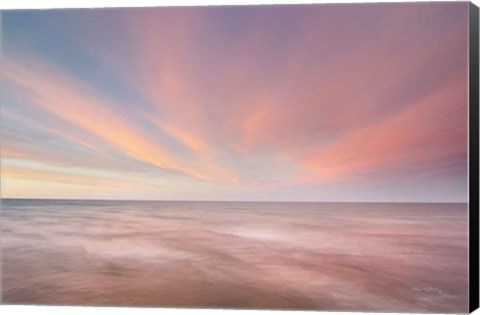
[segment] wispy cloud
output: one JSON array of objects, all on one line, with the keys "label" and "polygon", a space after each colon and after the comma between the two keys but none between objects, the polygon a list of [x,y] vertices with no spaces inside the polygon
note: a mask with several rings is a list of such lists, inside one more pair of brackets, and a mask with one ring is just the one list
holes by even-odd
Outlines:
[{"label": "wispy cloud", "polygon": [[[110,102],[99,93],[94,92],[92,88],[82,82],[77,81],[60,70],[30,57],[29,64],[25,66],[25,59],[21,65],[6,58],[2,68],[2,75],[4,79],[13,82],[24,89],[31,97],[30,101],[43,110],[100,138],[122,152],[138,160],[166,169],[180,172],[202,180],[210,180],[214,174],[192,168],[186,161],[182,161],[182,157],[176,156],[160,143],[151,139],[148,134],[133,122],[115,112],[115,104]],[[65,137],[73,138],[67,134]]]},{"label": "wispy cloud", "polygon": [[[233,8],[174,8],[64,12],[55,14],[29,11],[27,20],[21,13],[5,14],[5,48],[1,72],[6,88],[2,111],[2,159],[32,161],[56,167],[84,169],[88,171],[108,170],[120,176],[140,173],[138,187],[154,178],[169,181],[185,199],[221,187],[224,194],[239,199],[259,198],[251,189],[265,190],[265,196],[281,195],[285,186],[294,191],[313,191],[322,185],[337,185],[335,189],[340,196],[343,185],[359,185],[392,176],[419,185],[455,171],[454,179],[465,178],[467,95],[467,7],[464,3],[432,4],[406,4]],[[24,176],[27,172],[16,169],[1,178]],[[50,176],[66,184],[68,173]],[[431,192],[427,186],[422,189],[428,198],[441,192]],[[88,184],[88,180],[75,178],[71,182]],[[49,177],[32,174],[32,180]],[[457,194],[452,199],[465,198]]]}]

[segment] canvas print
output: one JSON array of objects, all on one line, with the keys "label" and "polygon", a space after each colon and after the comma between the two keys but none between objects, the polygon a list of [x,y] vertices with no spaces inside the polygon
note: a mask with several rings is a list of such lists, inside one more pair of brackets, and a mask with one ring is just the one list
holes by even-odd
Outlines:
[{"label": "canvas print", "polygon": [[126,306],[400,312],[468,313],[469,294],[468,235],[468,100],[469,2],[435,3],[406,3],[129,8],[125,9],[16,10],[2,11],[1,96],[1,295],[3,304]]}]

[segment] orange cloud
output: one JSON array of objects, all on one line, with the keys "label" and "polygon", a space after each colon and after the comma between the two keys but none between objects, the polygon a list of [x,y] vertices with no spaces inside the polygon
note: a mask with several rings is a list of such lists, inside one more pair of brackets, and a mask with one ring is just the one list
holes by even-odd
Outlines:
[{"label": "orange cloud", "polygon": [[182,157],[176,156],[165,147],[158,143],[151,140],[147,134],[114,111],[115,106],[83,83],[77,81],[66,75],[61,71],[36,60],[28,65],[16,63],[8,59],[3,61],[2,72],[3,78],[13,82],[35,95],[35,101],[37,105],[46,111],[70,123],[90,132],[130,156],[141,161],[166,169],[180,172],[202,180],[213,180],[216,176],[207,170],[192,168],[187,161],[182,161]]}]

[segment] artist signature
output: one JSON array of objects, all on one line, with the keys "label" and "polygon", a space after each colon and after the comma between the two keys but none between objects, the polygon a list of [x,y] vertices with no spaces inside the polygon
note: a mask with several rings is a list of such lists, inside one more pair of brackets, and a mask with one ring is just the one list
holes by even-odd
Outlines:
[{"label": "artist signature", "polygon": [[412,291],[425,293],[438,294],[443,294],[443,292],[441,289],[434,287],[429,286],[425,286],[417,287],[419,286],[414,286],[413,288],[412,286]]}]

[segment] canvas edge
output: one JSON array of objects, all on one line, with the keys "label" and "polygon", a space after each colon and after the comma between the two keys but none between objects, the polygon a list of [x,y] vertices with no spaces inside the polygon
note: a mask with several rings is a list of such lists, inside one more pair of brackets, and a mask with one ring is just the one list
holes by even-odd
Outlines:
[{"label": "canvas edge", "polygon": [[469,279],[469,311],[472,312],[479,307],[479,228],[479,8],[470,1],[469,10]]}]

